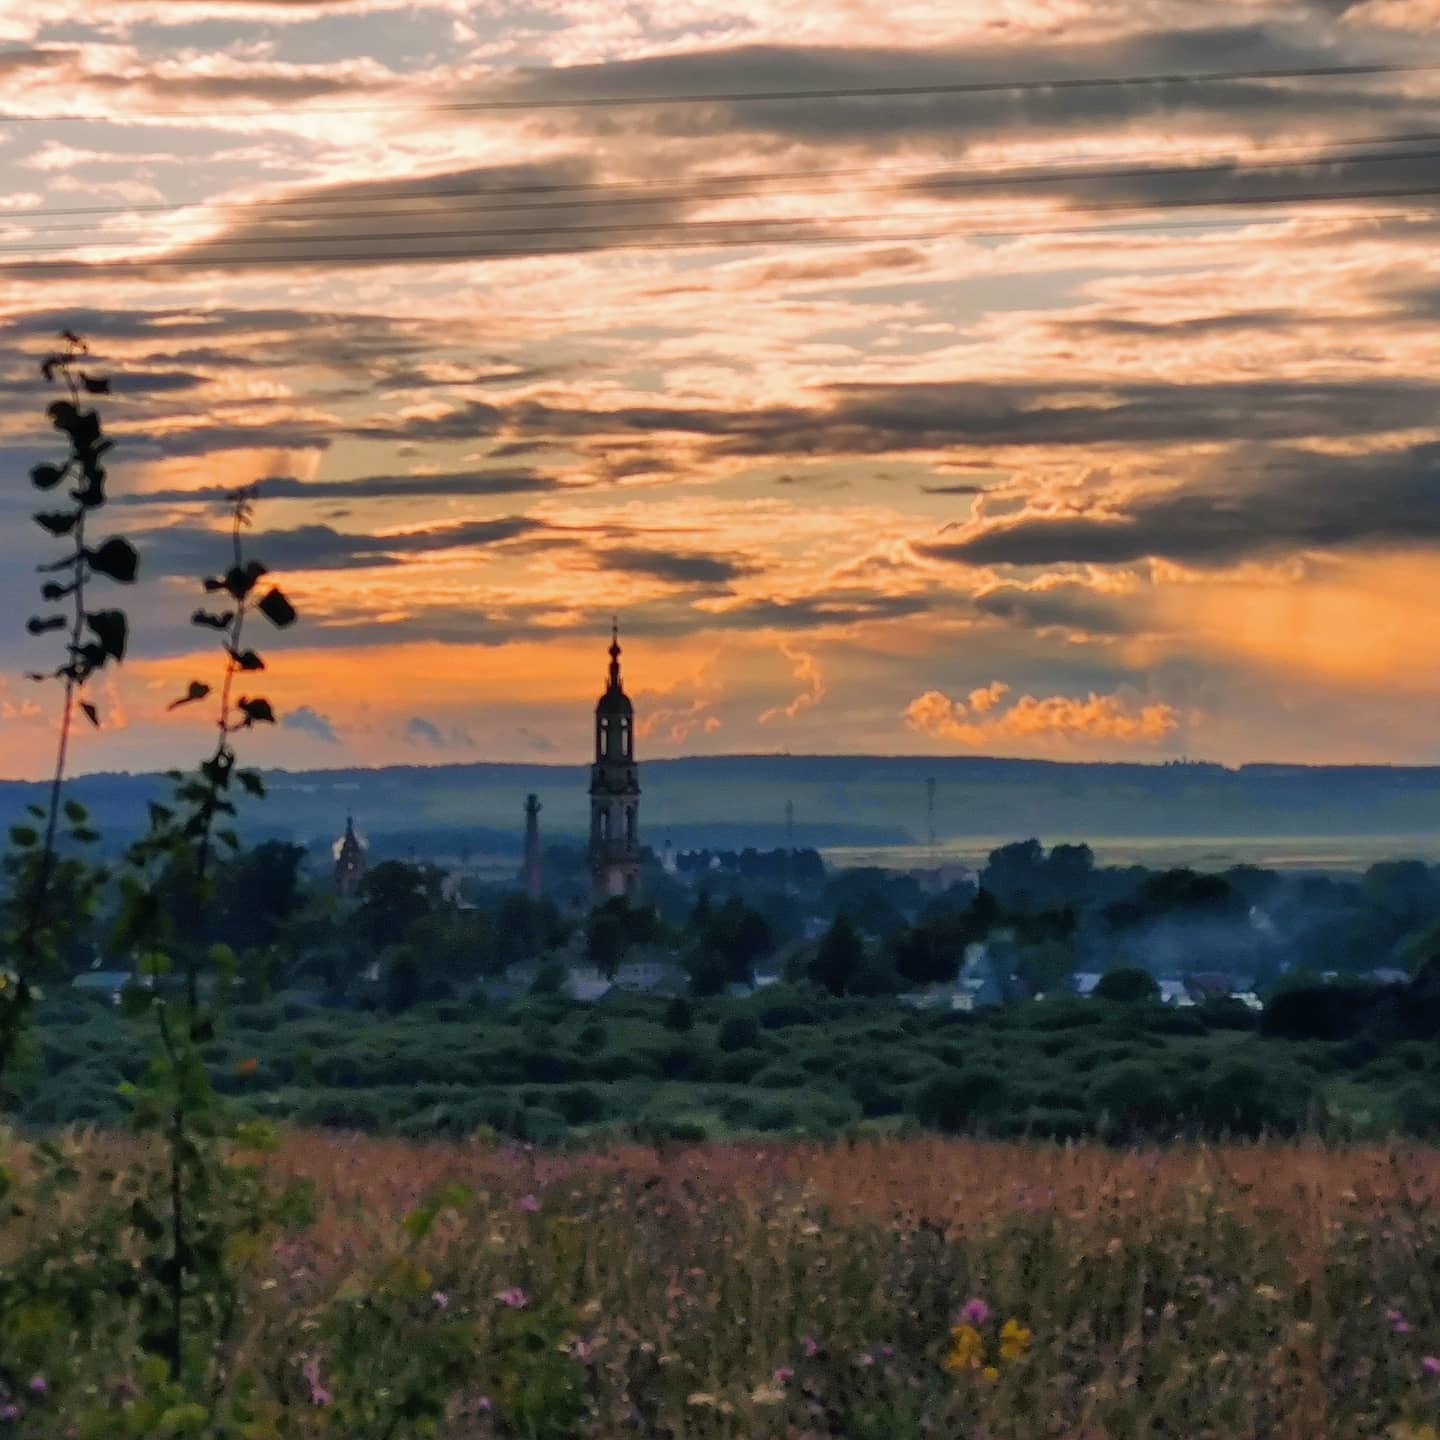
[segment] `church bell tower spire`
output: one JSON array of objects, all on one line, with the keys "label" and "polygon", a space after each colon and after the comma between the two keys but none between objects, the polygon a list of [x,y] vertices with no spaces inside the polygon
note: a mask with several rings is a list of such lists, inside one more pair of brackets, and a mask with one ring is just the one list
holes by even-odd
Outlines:
[{"label": "church bell tower spire", "polygon": [[607,688],[595,709],[595,754],[590,787],[591,809],[590,850],[593,898],[597,904],[618,896],[632,897],[638,889],[641,856],[638,823],[640,791],[635,753],[634,710],[621,679],[618,617],[612,617],[612,634]]}]

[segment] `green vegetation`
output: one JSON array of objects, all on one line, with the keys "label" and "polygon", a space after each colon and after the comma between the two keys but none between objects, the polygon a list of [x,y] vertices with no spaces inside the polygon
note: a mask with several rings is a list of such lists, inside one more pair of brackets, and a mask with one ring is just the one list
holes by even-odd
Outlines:
[{"label": "green vegetation", "polygon": [[[1388,1011],[1342,1036],[1284,1034],[1293,1005],[1264,1018],[1224,1000],[1181,1012],[1141,998],[1082,1000],[1063,997],[969,1014],[908,1012],[887,999],[836,999],[813,987],[776,986],[745,1000],[616,996],[593,1008],[546,996],[506,1005],[452,1000],[422,1003],[396,1015],[328,1009],[294,993],[231,1006],[203,1054],[219,1089],[254,1117],[401,1135],[464,1136],[484,1127],[528,1141],[590,1140],[668,1133],[711,1138],[765,1132],[815,1136],[916,1126],[995,1136],[1160,1138],[1316,1131],[1325,1135],[1440,1134],[1440,1054],[1424,1041],[1392,1035]],[[19,1120],[29,1126],[120,1122],[127,1108],[116,1088],[139,1074],[144,1047],[132,1024],[101,1000],[64,996],[42,1001]],[[1414,1016],[1413,995],[1396,1012]]]}]

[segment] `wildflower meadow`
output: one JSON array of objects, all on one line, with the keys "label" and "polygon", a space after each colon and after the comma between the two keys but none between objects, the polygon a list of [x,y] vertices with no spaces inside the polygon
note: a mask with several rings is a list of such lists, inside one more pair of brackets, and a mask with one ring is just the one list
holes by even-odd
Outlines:
[{"label": "wildflower meadow", "polygon": [[636,1148],[569,1154],[477,1141],[443,1146],[292,1132],[258,1163],[270,1183],[310,1197],[288,1226],[228,1238],[237,1283],[229,1321],[200,1362],[217,1404],[176,1399],[140,1331],[143,1315],[120,1288],[90,1284],[110,1263],[92,1227],[143,1140],[74,1133],[43,1155],[9,1142],[17,1195],[60,1162],[67,1178],[44,1205],[19,1204],[0,1235],[5,1277],[0,1434],[18,1437],[191,1435],[253,1437],[685,1437],[690,1440],[922,1437],[1270,1437],[1423,1440],[1440,1421],[1440,1219],[1435,1212],[1440,1160],[1432,1151],[1267,1145],[1120,1152],[1092,1146],[917,1140],[826,1146]]}]

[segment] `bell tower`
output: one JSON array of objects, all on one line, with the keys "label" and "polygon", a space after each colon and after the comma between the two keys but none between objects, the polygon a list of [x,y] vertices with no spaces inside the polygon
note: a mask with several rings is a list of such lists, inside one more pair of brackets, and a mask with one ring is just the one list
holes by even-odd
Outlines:
[{"label": "bell tower", "polygon": [[617,896],[634,897],[639,883],[641,856],[638,822],[640,791],[634,745],[634,711],[621,682],[618,620],[613,623],[608,686],[595,709],[595,755],[590,784],[591,818],[589,850],[592,874],[592,899],[597,905]]}]

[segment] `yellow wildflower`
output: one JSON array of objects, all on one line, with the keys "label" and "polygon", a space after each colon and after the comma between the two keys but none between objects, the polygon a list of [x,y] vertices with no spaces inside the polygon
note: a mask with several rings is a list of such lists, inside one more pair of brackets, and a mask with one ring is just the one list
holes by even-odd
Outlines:
[{"label": "yellow wildflower", "polygon": [[985,1380],[991,1383],[998,1381],[1000,1374],[998,1368],[992,1365],[985,1367],[982,1373]]},{"label": "yellow wildflower", "polygon": [[1014,1361],[1023,1357],[1030,1346],[1033,1337],[1031,1331],[1012,1318],[1005,1323],[1001,1331],[1001,1357],[1008,1361]]},{"label": "yellow wildflower", "polygon": [[959,1324],[952,1329],[952,1348],[945,1361],[945,1368],[952,1372],[979,1369],[983,1362],[983,1341],[977,1329],[969,1324]]}]

